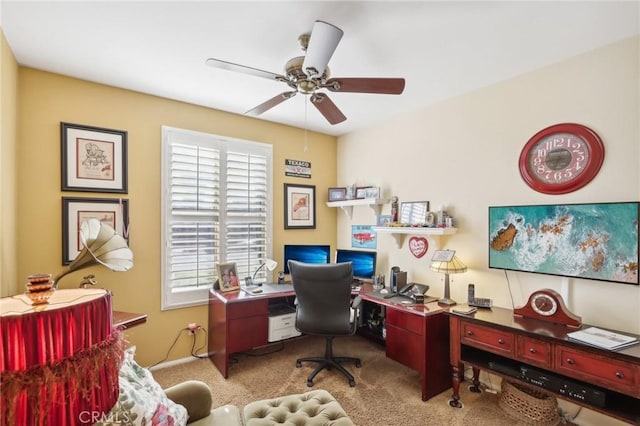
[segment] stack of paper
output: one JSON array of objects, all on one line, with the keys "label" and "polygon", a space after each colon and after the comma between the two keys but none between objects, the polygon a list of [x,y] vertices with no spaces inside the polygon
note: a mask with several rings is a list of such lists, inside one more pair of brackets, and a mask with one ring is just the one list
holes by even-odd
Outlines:
[{"label": "stack of paper", "polygon": [[568,333],[568,338],[585,343],[602,348],[612,350],[632,345],[638,342],[637,338],[601,329],[595,327],[591,327],[586,329]]},{"label": "stack of paper", "polygon": [[477,311],[477,307],[473,307],[465,304],[466,305],[459,305],[451,309],[455,313],[456,313],[468,315]]}]

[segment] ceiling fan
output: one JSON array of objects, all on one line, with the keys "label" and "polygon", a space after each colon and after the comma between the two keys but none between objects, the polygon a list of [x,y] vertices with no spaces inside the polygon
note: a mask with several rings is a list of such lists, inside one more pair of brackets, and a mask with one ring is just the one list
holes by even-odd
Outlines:
[{"label": "ceiling fan", "polygon": [[400,94],[404,91],[405,82],[404,78],[330,78],[330,72],[327,65],[337,46],[343,34],[342,30],[330,23],[316,20],[311,33],[302,34],[298,40],[306,55],[292,58],[285,65],[285,75],[281,75],[251,67],[212,58],[206,60],[207,65],[231,71],[240,72],[285,83],[292,89],[279,94],[246,112],[247,115],[257,116],[265,112],[299,93],[310,95],[310,101],[327,120],[333,126],[346,120],[344,115],[327,94],[317,91],[323,88],[333,92],[344,92],[386,94]]}]

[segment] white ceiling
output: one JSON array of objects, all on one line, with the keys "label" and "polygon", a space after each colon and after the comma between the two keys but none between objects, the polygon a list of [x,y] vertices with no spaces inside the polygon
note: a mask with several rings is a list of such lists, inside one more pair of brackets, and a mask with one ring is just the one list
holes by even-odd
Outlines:
[{"label": "white ceiling", "polygon": [[333,77],[404,77],[407,85],[402,96],[349,93],[330,93],[331,98],[347,117],[346,122],[330,126],[316,109],[308,104],[306,96],[298,95],[261,115],[262,119],[304,128],[306,103],[307,129],[338,136],[369,126],[392,116],[480,88],[640,33],[640,1],[543,1],[521,2],[447,1],[377,2],[297,1],[293,2],[201,1],[53,1],[45,2],[4,0],[0,6],[2,29],[19,64],[69,76],[240,114],[289,88],[283,83],[205,66],[205,59],[212,57],[280,74],[286,61],[302,54],[297,39],[300,34],[310,31],[316,19],[324,20],[342,28],[344,35],[329,64]]}]

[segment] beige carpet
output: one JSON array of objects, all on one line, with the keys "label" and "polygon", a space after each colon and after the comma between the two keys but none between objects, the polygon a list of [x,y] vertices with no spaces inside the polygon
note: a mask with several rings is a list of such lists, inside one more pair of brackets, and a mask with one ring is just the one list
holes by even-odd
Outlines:
[{"label": "beige carpet", "polygon": [[[424,425],[512,426],[525,424],[510,418],[497,404],[499,396],[485,392],[479,394],[468,392],[468,382],[461,384],[461,399],[464,405],[461,409],[451,408],[448,403],[451,393],[450,389],[424,403],[421,399],[419,377],[417,373],[386,357],[382,346],[357,336],[346,338],[339,338],[334,341],[334,353],[338,356],[356,356],[362,359],[362,367],[358,369],[353,364],[346,367],[354,374],[357,384],[351,389],[345,377],[335,371],[323,371],[315,378],[313,389],[325,389],[335,397],[355,423],[360,426],[381,425],[413,426]],[[311,389],[306,386],[306,377],[312,370],[312,364],[306,363],[300,368],[295,368],[295,358],[321,355],[324,351],[324,339],[307,336],[247,354],[236,354],[237,363],[231,365],[229,377],[226,381],[207,358],[153,371],[153,375],[163,388],[190,379],[202,380],[210,385],[215,405],[234,404],[241,408],[249,402],[289,394],[303,393]]]}]

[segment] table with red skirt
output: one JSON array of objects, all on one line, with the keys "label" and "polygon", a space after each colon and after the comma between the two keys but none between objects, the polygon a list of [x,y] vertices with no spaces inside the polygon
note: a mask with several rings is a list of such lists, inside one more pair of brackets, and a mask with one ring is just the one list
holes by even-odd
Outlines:
[{"label": "table with red skirt", "polygon": [[116,402],[119,394],[118,375],[121,363],[124,344],[121,334],[113,325],[111,293],[103,289],[70,289],[54,291],[46,304],[33,305],[25,294],[0,299],[0,372],[2,393],[0,399],[0,425],[56,425],[67,426],[91,424],[104,419]]}]

